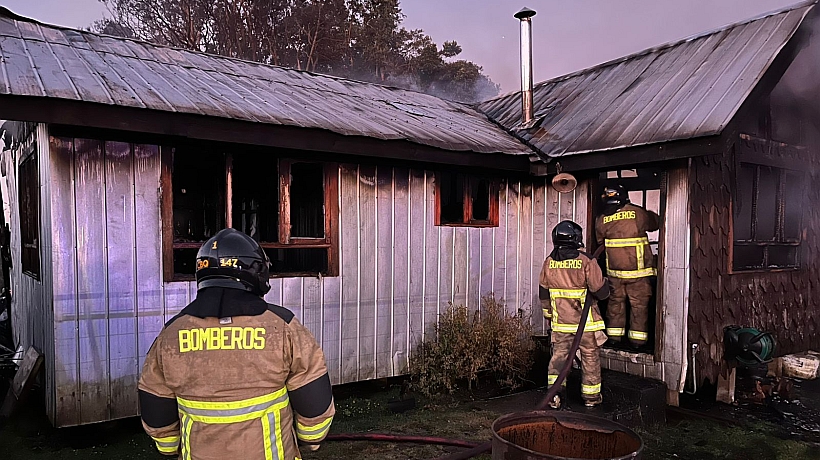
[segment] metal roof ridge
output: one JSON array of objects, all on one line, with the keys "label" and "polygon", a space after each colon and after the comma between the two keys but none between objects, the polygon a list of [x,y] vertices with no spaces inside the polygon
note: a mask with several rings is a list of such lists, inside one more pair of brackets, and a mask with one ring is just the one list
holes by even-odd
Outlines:
[{"label": "metal roof ridge", "polygon": [[[636,52],[562,75],[534,84],[534,90],[549,84],[562,81],[571,78],[588,73],[601,68],[607,67],[663,50],[675,47],[692,41],[700,39],[771,17],[791,12],[798,9],[815,5],[819,0],[803,0],[793,5],[764,13],[760,15],[738,22],[725,25],[719,28],[709,30],[647,48]],[[514,95],[520,94],[520,90],[516,90],[482,101],[475,103],[475,107]]]}]

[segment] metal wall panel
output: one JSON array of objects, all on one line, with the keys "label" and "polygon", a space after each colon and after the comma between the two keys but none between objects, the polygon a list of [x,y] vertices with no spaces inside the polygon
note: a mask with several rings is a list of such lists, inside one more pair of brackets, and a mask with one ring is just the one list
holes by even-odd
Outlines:
[{"label": "metal wall panel", "polygon": [[410,236],[411,232],[409,187],[410,181],[409,170],[402,168],[393,168],[393,174],[392,201],[391,206],[393,222],[392,235],[392,247],[391,260],[392,270],[387,270],[392,275],[392,296],[390,300],[392,312],[392,346],[391,355],[394,373],[404,373],[408,366],[410,343],[411,305],[410,265],[411,251]]},{"label": "metal wall panel", "polygon": [[379,378],[395,375],[393,371],[393,322],[394,308],[393,277],[395,249],[393,243],[393,233],[395,226],[393,219],[394,187],[393,169],[389,167],[378,167],[376,173],[376,187],[375,194],[376,210],[375,214],[376,218],[375,272],[374,276],[375,284],[376,344],[376,373]]},{"label": "metal wall panel", "polygon": [[55,340],[54,344],[55,358],[54,391],[56,399],[59,403],[52,421],[57,427],[80,424],[79,359],[79,345],[77,320],[76,271],[76,237],[74,189],[74,166],[73,139],[53,138],[49,141],[50,147],[49,159],[51,170],[51,202],[52,244],[50,256],[53,263],[53,307]]},{"label": "metal wall panel", "polygon": [[132,145],[118,142],[105,142],[105,199],[107,264],[108,314],[108,341],[110,401],[110,418],[126,417],[138,411],[137,395],[133,390],[137,383],[139,372],[136,290],[136,246],[134,229],[136,228],[133,156]]},{"label": "metal wall panel", "polygon": [[106,248],[107,232],[105,215],[104,170],[104,160],[102,142],[95,140],[75,139],[75,187],[76,210],[75,217],[77,232],[77,259],[76,270],[78,307],[80,388],[81,401],[80,412],[80,423],[87,423],[110,418],[109,404],[110,394],[109,376],[111,363],[109,353],[108,273]]},{"label": "metal wall panel", "polygon": [[423,340],[425,320],[425,280],[426,266],[425,247],[426,233],[417,230],[426,226],[426,210],[427,204],[425,197],[427,189],[424,171],[410,170],[409,177],[408,196],[410,205],[408,210],[409,216],[408,230],[409,238],[409,263],[408,276],[409,282],[408,289],[410,345],[411,349]]},{"label": "metal wall panel", "polygon": [[138,316],[137,321],[137,332],[138,368],[141,369],[146,354],[165,322],[165,301],[161,269],[157,261],[162,260],[161,221],[159,211],[160,157],[158,147],[147,145],[134,145],[134,187],[135,199],[134,204],[135,225],[132,230],[135,246],[135,285]]},{"label": "metal wall panel", "polygon": [[340,382],[358,381],[359,377],[359,289],[359,216],[358,200],[359,192],[359,178],[358,165],[342,165],[339,187],[341,199],[340,214],[340,271],[341,317],[340,370]]},{"label": "metal wall panel", "polygon": [[377,326],[376,295],[377,270],[376,255],[378,214],[376,212],[376,167],[362,165],[359,169],[359,173],[357,189],[358,201],[357,207],[358,211],[358,259],[359,271],[357,292],[358,296],[359,326],[358,333],[359,355],[358,374],[360,380],[376,378]]}]

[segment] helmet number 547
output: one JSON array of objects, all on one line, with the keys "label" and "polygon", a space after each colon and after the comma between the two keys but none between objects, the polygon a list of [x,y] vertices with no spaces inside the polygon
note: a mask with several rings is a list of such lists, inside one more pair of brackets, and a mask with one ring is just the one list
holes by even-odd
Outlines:
[{"label": "helmet number 547", "polygon": [[220,258],[220,266],[223,267],[229,267],[238,268],[238,259],[236,258]]}]

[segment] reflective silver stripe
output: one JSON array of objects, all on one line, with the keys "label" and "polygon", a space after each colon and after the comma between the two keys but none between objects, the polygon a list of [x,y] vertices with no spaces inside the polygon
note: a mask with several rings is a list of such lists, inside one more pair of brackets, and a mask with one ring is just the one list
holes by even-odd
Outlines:
[{"label": "reflective silver stripe", "polygon": [[305,435],[307,436],[319,434],[323,432],[328,431],[330,427],[330,425],[326,425],[326,426],[312,430],[297,429],[297,435]]},{"label": "reflective silver stripe", "polygon": [[190,435],[191,429],[193,422],[190,418],[183,413],[181,419],[181,446],[182,460],[191,460],[191,450]]},{"label": "reflective silver stripe", "polygon": [[192,415],[215,417],[230,417],[250,414],[256,412],[263,411],[277,404],[288,400],[288,395],[286,394],[276,399],[268,402],[237,409],[224,410],[204,409],[196,409],[184,406],[181,402],[178,402],[178,406],[187,414]]},{"label": "reflective silver stripe", "polygon": [[182,460],[191,460],[191,448],[190,441],[191,429],[194,422],[208,424],[229,424],[255,421],[262,424],[265,455],[266,460],[283,460],[284,452],[280,415],[280,411],[289,407],[288,391],[284,388],[274,393],[240,401],[226,402],[194,401],[177,398],[178,407],[181,415],[183,440]]},{"label": "reflective silver stripe", "polygon": [[[269,432],[268,437],[271,446],[266,446],[266,460],[282,460],[280,454],[284,455],[283,441],[279,435],[281,431],[277,417],[278,413],[276,410],[267,414],[263,420],[263,431]],[[268,427],[264,427],[266,423]]]},{"label": "reflective silver stripe", "polygon": [[318,441],[326,435],[330,428],[333,418],[329,417],[323,421],[313,426],[309,427],[297,422],[297,427],[296,431],[298,439],[305,441]]},{"label": "reflective silver stripe", "polygon": [[168,448],[177,448],[179,445],[179,441],[171,442],[163,442],[157,441],[155,438],[155,442],[158,446]]},{"label": "reflective silver stripe", "polygon": [[626,333],[626,329],[624,328],[619,328],[609,327],[611,328],[606,328],[606,333],[608,336],[617,337],[623,337]]}]

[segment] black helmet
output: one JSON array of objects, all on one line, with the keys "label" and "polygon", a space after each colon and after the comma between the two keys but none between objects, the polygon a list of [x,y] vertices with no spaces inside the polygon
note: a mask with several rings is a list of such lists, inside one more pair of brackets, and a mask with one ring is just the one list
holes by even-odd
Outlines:
[{"label": "black helmet", "polygon": [[557,223],[552,232],[552,240],[555,247],[578,249],[584,247],[583,240],[583,232],[581,227],[577,223],[567,220]]},{"label": "black helmet", "polygon": [[270,289],[269,278],[270,262],[266,254],[256,241],[244,233],[231,228],[227,228],[220,231],[203,245],[198,252],[196,262],[196,278],[198,290],[209,287],[219,287],[249,291],[263,297]]},{"label": "black helmet", "polygon": [[625,188],[621,184],[616,186],[605,186],[601,196],[604,204],[609,205],[622,206],[629,203],[629,195]]}]

